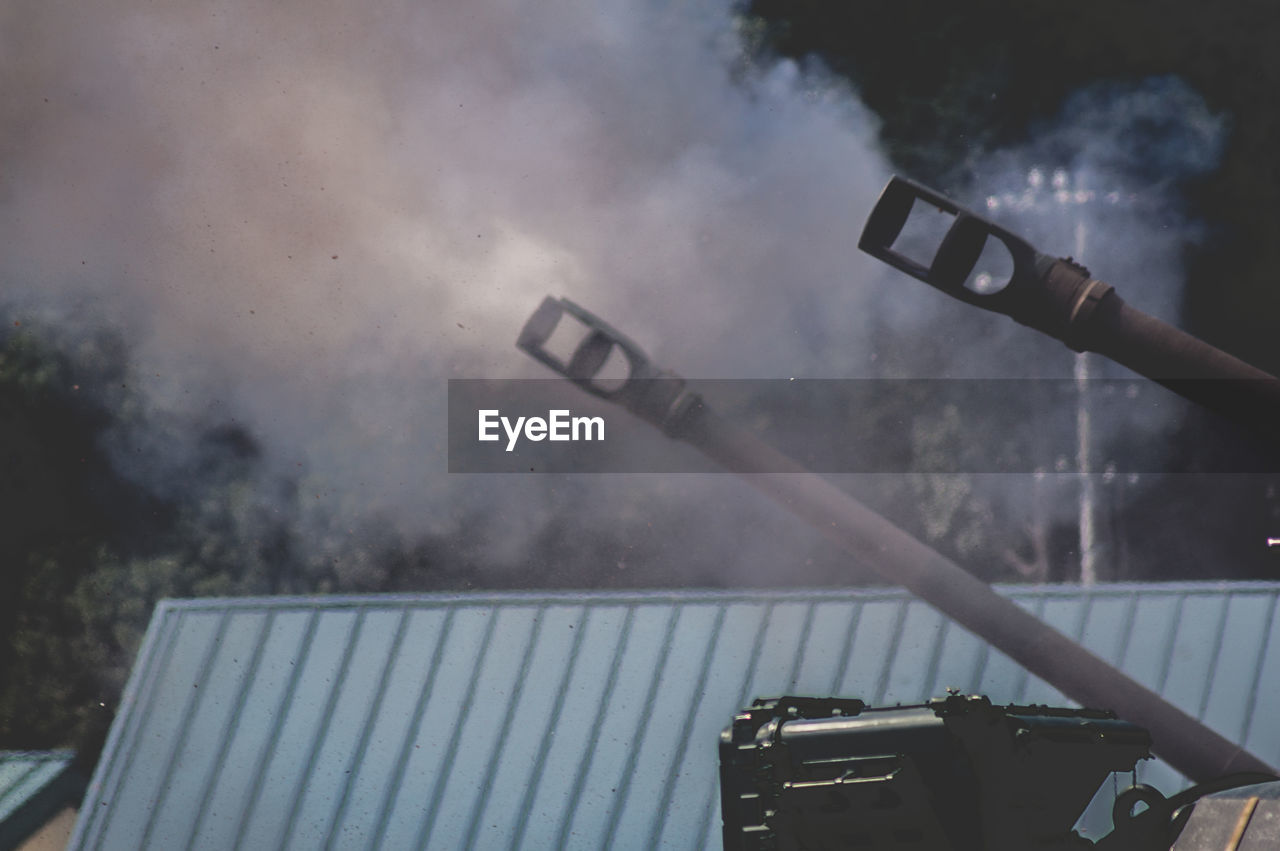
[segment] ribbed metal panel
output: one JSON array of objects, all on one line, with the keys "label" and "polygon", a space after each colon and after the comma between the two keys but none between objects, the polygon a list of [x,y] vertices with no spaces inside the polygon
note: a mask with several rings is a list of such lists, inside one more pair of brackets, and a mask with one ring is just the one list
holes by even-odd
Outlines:
[{"label": "ribbed metal panel", "polygon": [[64,808],[78,805],[84,789],[84,780],[74,768],[74,752],[61,750],[57,751],[0,751],[0,849],[16,848]]},{"label": "ribbed metal panel", "polygon": [[[875,703],[917,702],[951,687],[988,694],[996,702],[1066,703],[1056,691],[924,604],[892,590],[810,592],[445,595],[168,601],[158,607],[88,794],[72,847],[86,849],[342,848],[702,849],[719,847],[716,741],[732,714],[754,696],[787,693],[858,696]],[[1279,584],[1014,588],[1009,596],[1266,760],[1280,764],[1280,679]],[[1169,791],[1182,781],[1163,764],[1144,765],[1140,777]]]},{"label": "ribbed metal panel", "polygon": [[0,823],[14,816],[34,798],[56,781],[70,768],[75,754],[70,751],[0,751]]}]

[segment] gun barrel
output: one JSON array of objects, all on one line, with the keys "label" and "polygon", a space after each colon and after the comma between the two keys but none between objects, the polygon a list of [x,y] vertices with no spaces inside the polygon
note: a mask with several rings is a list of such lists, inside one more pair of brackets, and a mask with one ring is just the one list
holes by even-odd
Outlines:
[{"label": "gun barrel", "polygon": [[[1152,732],[1154,752],[1183,774],[1199,782],[1236,772],[1276,773],[1274,769],[999,593],[975,576],[835,486],[715,414],[704,404],[692,412],[683,438],[802,519],[864,564],[938,609],[1082,706],[1107,708]],[[794,473],[756,472],[785,469],[788,462]]]},{"label": "gun barrel", "polygon": [[1102,298],[1090,320],[1080,331],[1080,348],[1100,354],[1162,384],[1186,398],[1248,427],[1268,433],[1272,438],[1280,438],[1280,380],[1181,330],[1130,306],[1112,291]]},{"label": "gun barrel", "polygon": [[[859,241],[861,250],[965,303],[1010,316],[1014,320],[1059,339],[1074,350],[1097,352],[1178,393],[1273,439],[1280,439],[1280,380],[1168,324],[1127,305],[1110,285],[1092,277],[1086,268],[1073,261],[1042,254],[1018,236],[928,188],[896,176],[890,180],[869,217]],[[927,265],[894,248],[917,203],[955,217]],[[1013,263],[1008,282],[996,292],[979,292],[968,284],[985,249],[992,242],[1003,245]]]},{"label": "gun barrel", "polygon": [[[618,403],[672,437],[687,442],[805,521],[888,581],[905,587],[1083,706],[1110,708],[1127,721],[1146,727],[1152,734],[1155,752],[1188,777],[1200,781],[1243,770],[1275,774],[1269,766],[1000,594],[976,577],[835,486],[716,413],[675,374],[654,369],[640,349],[596,317],[571,302],[547,298],[521,334],[519,347],[580,385],[586,391]],[[620,389],[606,392],[592,384],[590,375],[570,374],[564,364],[548,358],[542,348],[554,328],[558,308],[584,322],[590,331],[579,346],[597,348],[613,334],[626,343],[633,372]]]}]

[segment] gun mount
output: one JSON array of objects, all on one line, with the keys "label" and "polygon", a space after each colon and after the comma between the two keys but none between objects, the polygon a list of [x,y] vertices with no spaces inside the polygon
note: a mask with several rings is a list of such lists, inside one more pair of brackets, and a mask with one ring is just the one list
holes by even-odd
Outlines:
[{"label": "gun mount", "polygon": [[725,851],[792,851],[796,849],[930,849],[934,851],[1061,851],[1093,847],[1071,830],[1108,774],[1133,770],[1139,760],[1150,756],[1150,734],[1108,712],[1028,706],[994,706],[984,697],[953,695],[918,705],[868,708],[859,701],[784,698],[758,701],[738,715],[721,736],[721,780]]},{"label": "gun mount", "polygon": [[[1150,758],[1151,737],[1145,729],[1119,719],[1110,711],[993,704],[984,697],[954,694],[917,705],[869,708],[860,700],[787,697],[755,700],[721,735],[720,753],[724,851],[834,851],[853,848],[954,851],[1167,851],[1193,814],[1190,805],[1209,792],[1271,780],[1269,775],[1242,774],[1202,784],[1167,799],[1151,786],[1135,785],[1116,797],[1113,832],[1094,843],[1072,829],[1109,774],[1132,771],[1140,759]],[[1214,805],[1237,811],[1229,800]]]}]

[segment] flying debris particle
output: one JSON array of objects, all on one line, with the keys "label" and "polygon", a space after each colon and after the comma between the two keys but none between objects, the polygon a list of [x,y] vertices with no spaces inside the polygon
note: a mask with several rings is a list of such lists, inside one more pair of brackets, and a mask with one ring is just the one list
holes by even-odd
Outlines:
[{"label": "flying debris particle", "polygon": [[466,330],[466,328],[463,324],[459,322],[460,323],[456,323],[457,327],[460,329]]}]

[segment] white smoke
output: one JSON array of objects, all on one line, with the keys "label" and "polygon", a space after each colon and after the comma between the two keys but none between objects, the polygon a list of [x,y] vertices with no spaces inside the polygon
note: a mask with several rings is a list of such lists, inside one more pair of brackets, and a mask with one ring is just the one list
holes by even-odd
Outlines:
[{"label": "white smoke", "polygon": [[1217,166],[1226,138],[1226,117],[1212,113],[1203,99],[1177,77],[1154,77],[1135,82],[1099,84],[1071,95],[1055,118],[1033,129],[1031,140],[1025,145],[989,153],[974,164],[971,183],[982,195],[974,200],[976,207],[1030,239],[1042,251],[1061,256],[1072,255],[1089,266],[1094,274],[1113,284],[1127,302],[1172,324],[1180,323],[1184,252],[1201,234],[1200,224],[1188,217],[1180,188],[1190,178],[1200,177]]},{"label": "white smoke", "polygon": [[[877,335],[915,333],[939,316],[942,297],[856,251],[857,234],[890,170],[876,146],[876,122],[851,94],[786,62],[754,69],[740,62],[730,4],[449,2],[149,2],[116,0],[93,4],[16,0],[0,15],[0,66],[7,96],[0,104],[0,229],[6,244],[0,272],[14,299],[90,303],[129,332],[141,394],[160,411],[208,411],[245,423],[283,470],[302,463],[319,498],[343,510],[388,512],[405,534],[448,533],[469,510],[492,515],[491,556],[511,561],[548,522],[571,522],[594,534],[650,505],[677,500],[690,507],[686,534],[738,565],[734,577],[760,581],[804,544],[791,523],[729,479],[466,477],[445,474],[445,383],[448,378],[546,376],[512,346],[522,322],[545,294],[567,295],[624,329],[664,365],[696,378],[878,375]],[[945,364],[952,340],[921,343]],[[147,476],[147,452],[136,452],[134,474]]]}]

